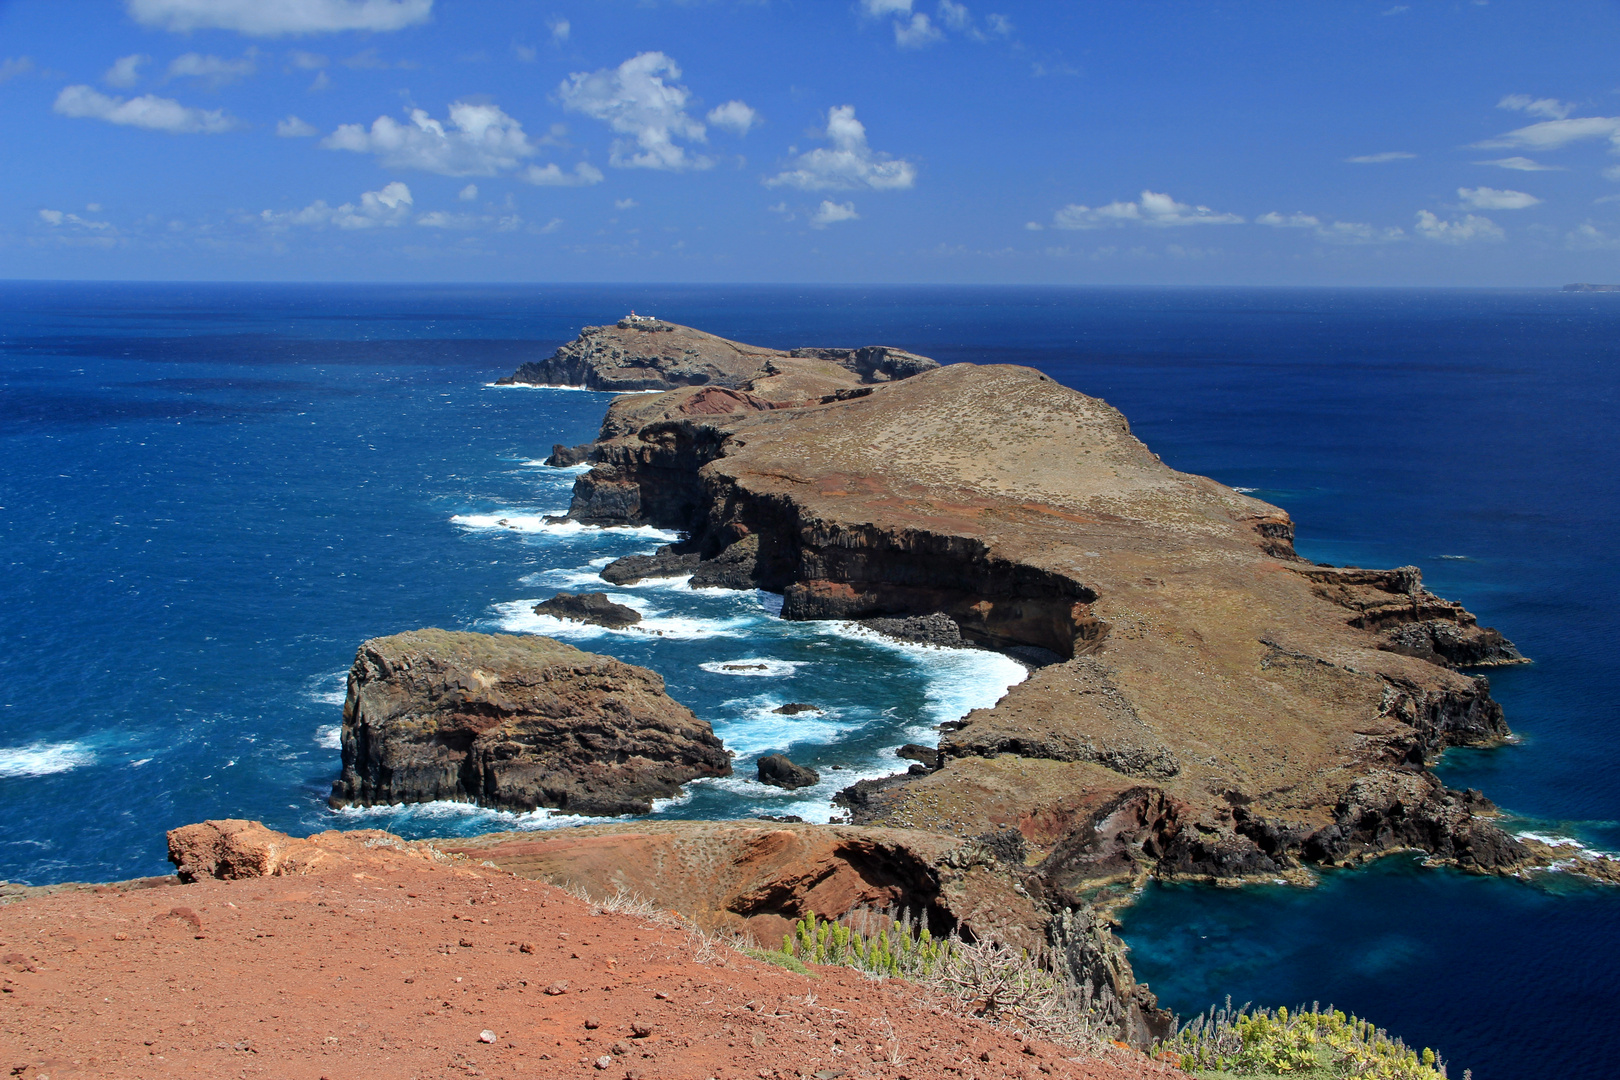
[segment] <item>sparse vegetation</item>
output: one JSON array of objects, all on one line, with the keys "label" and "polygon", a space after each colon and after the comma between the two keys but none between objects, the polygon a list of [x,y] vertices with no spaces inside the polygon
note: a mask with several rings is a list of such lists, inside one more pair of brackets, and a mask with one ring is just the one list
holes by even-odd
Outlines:
[{"label": "sparse vegetation", "polygon": [[1369,1022],[1330,1007],[1325,1010],[1314,1004],[1310,1009],[1252,1009],[1247,1005],[1233,1011],[1229,999],[1224,1008],[1211,1008],[1154,1049],[1167,1061],[1173,1057],[1184,1071],[1207,1080],[1284,1075],[1309,1080],[1329,1080],[1352,1077],[1373,1080],[1434,1080],[1446,1077],[1446,1067],[1431,1048],[1416,1051]]}]

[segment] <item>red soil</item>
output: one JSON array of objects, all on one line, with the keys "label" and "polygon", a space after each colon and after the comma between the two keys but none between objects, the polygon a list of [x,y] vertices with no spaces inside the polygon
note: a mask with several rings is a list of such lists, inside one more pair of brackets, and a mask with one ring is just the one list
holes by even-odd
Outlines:
[{"label": "red soil", "polygon": [[0,1070],[31,1080],[77,1077],[261,1077],[348,1080],[401,1077],[892,1078],[1066,1077],[1105,1080],[1182,1075],[1123,1049],[1100,1061],[933,1008],[903,982],[873,982],[846,968],[818,968],[813,980],[719,947],[705,964],[699,942],[673,923],[601,912],[557,889],[469,863],[450,864],[378,850],[332,858],[307,874],[138,889],[102,888],[35,896],[0,907]]}]

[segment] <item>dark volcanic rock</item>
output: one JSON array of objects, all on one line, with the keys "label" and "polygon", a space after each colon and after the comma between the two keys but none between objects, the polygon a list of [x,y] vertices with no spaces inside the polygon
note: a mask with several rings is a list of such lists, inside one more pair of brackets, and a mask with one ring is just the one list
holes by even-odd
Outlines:
[{"label": "dark volcanic rock", "polygon": [[585,443],[570,447],[560,444],[554,444],[552,453],[544,462],[547,466],[556,467],[568,467],[584,463],[589,460],[593,447],[593,443]]},{"label": "dark volcanic rock", "polygon": [[342,732],[342,776],[333,784],[333,806],[389,804],[450,800],[520,811],[546,806],[581,815],[648,813],[654,798],[674,796],[688,779],[731,774],[729,756],[709,726],[664,693],[664,681],[654,672],[541,637],[474,634],[425,629],[365,642],[350,672]]},{"label": "dark volcanic rock", "polygon": [[818,348],[796,348],[788,354],[796,358],[811,358],[832,361],[862,377],[863,382],[885,382],[909,377],[938,367],[938,363],[932,359],[888,346],[870,346],[856,349]]},{"label": "dark volcanic rock", "polygon": [[928,615],[893,618],[878,617],[860,620],[861,625],[889,637],[908,642],[949,647],[960,647],[963,643],[961,632],[957,623],[944,613],[934,613]]},{"label": "dark volcanic rock", "polygon": [[588,623],[618,629],[640,623],[642,616],[634,609],[611,601],[603,592],[593,592],[582,594],[560,593],[550,599],[537,604],[533,609],[535,614],[551,616],[557,618]]},{"label": "dark volcanic rock", "polygon": [[788,703],[771,710],[773,713],[785,715],[795,715],[806,712],[820,712],[819,708],[813,705],[805,703]]},{"label": "dark volcanic rock", "polygon": [[760,758],[758,762],[758,782],[791,790],[811,786],[819,782],[820,776],[816,770],[796,764],[781,754],[772,754]]},{"label": "dark volcanic rock", "polygon": [[678,553],[675,545],[663,545],[652,555],[631,555],[622,557],[608,564],[599,575],[612,584],[627,585],[649,578],[676,577],[692,573],[701,559],[697,552]]},{"label": "dark volcanic rock", "polygon": [[721,551],[715,558],[701,561],[693,571],[689,585],[694,588],[708,587],[744,590],[757,588],[761,584],[758,570],[759,538],[751,534],[735,542]]},{"label": "dark volcanic rock", "polygon": [[936,748],[932,748],[916,744],[904,744],[896,750],[896,756],[921,763],[930,770],[938,768],[941,760],[940,751]]}]

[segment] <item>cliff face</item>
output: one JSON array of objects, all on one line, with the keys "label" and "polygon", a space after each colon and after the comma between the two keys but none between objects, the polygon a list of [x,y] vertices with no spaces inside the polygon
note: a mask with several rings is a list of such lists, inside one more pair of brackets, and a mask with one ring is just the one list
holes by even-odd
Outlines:
[{"label": "cliff face", "polygon": [[472,634],[428,629],[367,641],[359,650],[349,678],[342,731],[342,772],[330,799],[334,806],[453,800],[518,811],[549,807],[580,814],[647,813],[654,798],[677,795],[682,784],[696,777],[730,775],[729,756],[709,726],[665,694],[663,680],[653,672],[541,637]]},{"label": "cliff face", "polygon": [[770,360],[794,357],[810,358],[847,373],[855,383],[884,382],[938,366],[932,360],[886,346],[873,346],[857,349],[804,349],[787,352],[746,345],[663,320],[625,320],[611,326],[585,327],[577,339],[560,347],[549,359],[523,364],[513,375],[498,380],[499,384],[564,385],[611,391],[663,390],[691,386],[737,387],[753,378]]},{"label": "cliff face", "polygon": [[[1373,571],[1315,566],[1295,556],[1287,513],[1208,479],[1171,470],[1133,436],[1119,411],[1026,368],[957,364],[873,387],[840,385],[780,358],[719,408],[699,407],[693,390],[613,403],[591,455],[597,465],[578,480],[569,517],[596,523],[648,523],[691,531],[684,550],[726,583],[783,591],[783,617],[848,619],[946,614],[968,641],[1058,660],[944,737],[940,770],[856,787],[845,795],[856,821],[933,828],[969,835],[1013,826],[1048,860],[1064,889],[1145,872],[1220,877],[1291,872],[1304,860],[1342,862],[1403,845],[1482,870],[1512,866],[1527,853],[1487,823],[1489,802],[1439,788],[1424,762],[1450,745],[1494,745],[1509,733],[1485,681],[1451,666],[1523,661],[1512,645],[1461,608],[1424,590],[1416,570]],[[764,399],[761,383],[796,378],[800,404]]]}]

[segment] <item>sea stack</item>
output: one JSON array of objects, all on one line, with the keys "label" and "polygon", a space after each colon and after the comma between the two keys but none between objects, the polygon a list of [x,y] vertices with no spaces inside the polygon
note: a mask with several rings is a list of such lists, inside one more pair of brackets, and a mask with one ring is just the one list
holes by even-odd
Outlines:
[{"label": "sea stack", "polygon": [[672,797],[691,778],[731,775],[730,757],[709,726],[665,693],[663,679],[652,671],[538,636],[493,635],[426,629],[365,641],[350,672],[342,731],[342,774],[332,787],[333,807],[451,800],[516,811],[548,807],[574,814],[611,815],[648,813],[655,798]]}]

